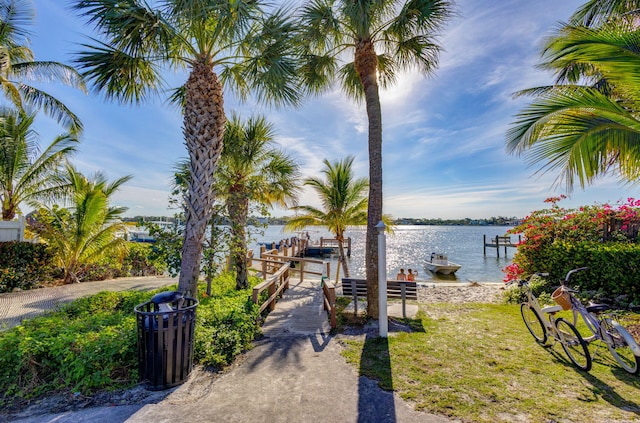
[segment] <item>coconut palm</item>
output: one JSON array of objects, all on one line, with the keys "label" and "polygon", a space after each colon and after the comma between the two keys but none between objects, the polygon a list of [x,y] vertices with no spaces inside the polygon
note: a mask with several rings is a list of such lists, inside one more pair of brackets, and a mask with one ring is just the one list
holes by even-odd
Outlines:
[{"label": "coconut palm", "polygon": [[20,0],[0,0],[0,86],[4,96],[19,108],[29,108],[37,110],[42,110],[70,130],[80,130],[82,126],[78,117],[67,108],[63,103],[53,96],[29,83],[39,81],[49,81],[53,80],[85,91],[85,86],[82,78],[74,68],[55,61],[35,61],[33,51],[28,47],[30,32],[27,26],[33,23],[34,11],[30,1]]},{"label": "coconut palm", "polygon": [[[556,85],[524,90],[518,94],[537,97],[518,114],[507,134],[507,152],[525,155],[531,165],[541,164],[541,172],[558,171],[556,183],[565,182],[567,191],[571,191],[576,182],[583,188],[605,174],[617,174],[622,181],[637,181],[640,177],[640,56],[640,33],[631,17],[639,15],[636,6],[626,1],[592,1],[575,13],[570,23],[559,29],[557,34],[548,40],[544,50],[542,67],[557,72]],[[620,5],[633,7],[625,12],[620,9]]]},{"label": "coconut palm", "polygon": [[77,272],[82,266],[96,261],[108,254],[121,253],[126,250],[126,242],[124,238],[115,236],[117,232],[122,231],[124,227],[120,218],[127,208],[110,206],[110,198],[120,186],[129,180],[132,176],[126,176],[110,182],[99,172],[90,180],[71,166],[67,164],[65,177],[71,188],[69,208],[49,207],[42,205],[34,228],[44,241],[52,247],[58,264],[64,271],[64,283],[79,282]]},{"label": "coconut palm", "polygon": [[[321,90],[336,78],[340,81],[344,92],[350,97],[360,101],[364,99],[368,118],[369,176],[368,216],[366,242],[366,263],[368,302],[368,315],[374,318],[378,316],[377,284],[378,278],[378,233],[376,226],[382,218],[383,209],[382,186],[382,117],[379,95],[379,85],[384,88],[389,87],[397,80],[399,73],[416,68],[425,75],[431,74],[436,68],[440,48],[436,40],[437,34],[452,14],[452,3],[446,0],[354,0],[312,0],[301,10],[301,39],[307,41],[304,52],[305,62],[302,75],[307,86],[313,91]],[[340,60],[346,57],[354,60],[340,66]]]},{"label": "coconut palm", "polygon": [[78,65],[97,91],[103,92],[107,97],[127,103],[145,101],[150,94],[163,88],[163,76],[170,69],[187,71],[186,83],[174,92],[173,99],[182,101],[183,133],[189,155],[191,175],[186,203],[185,239],[183,245],[179,289],[189,295],[196,295],[203,239],[214,201],[214,174],[222,148],[226,120],[223,104],[223,84],[242,100],[252,92],[260,102],[282,104],[296,104],[298,100],[295,79],[294,61],[290,53],[294,46],[290,39],[294,28],[281,10],[270,11],[265,2],[241,0],[232,2],[213,0],[188,1],[158,0],[150,4],[143,0],[114,1],[110,0],[76,0],[73,6],[101,35],[103,41],[93,40],[77,58]]},{"label": "coconut palm", "polygon": [[59,136],[40,154],[37,141],[37,134],[33,128],[35,113],[29,114],[9,108],[0,108],[0,201],[2,205],[2,220],[12,220],[19,210],[19,206],[24,203],[31,204],[36,200],[56,200],[63,195],[67,184],[57,176],[60,164],[74,152],[77,141],[74,133],[69,133]]},{"label": "coconut palm", "polygon": [[333,233],[338,242],[339,250],[339,259],[344,271],[345,277],[349,277],[349,269],[344,250],[344,235],[348,226],[358,226],[367,224],[367,214],[368,200],[366,194],[369,185],[366,178],[354,178],[352,167],[354,156],[349,156],[344,159],[331,163],[326,158],[323,162],[325,166],[322,172],[325,176],[325,180],[315,177],[310,177],[304,181],[304,185],[309,186],[315,190],[319,196],[322,205],[321,209],[307,205],[292,207],[297,212],[303,212],[299,215],[296,215],[288,220],[285,226],[285,230],[299,230],[309,226],[323,226]]},{"label": "coconut palm", "polygon": [[273,126],[260,116],[251,117],[245,121],[234,115],[227,123],[224,140],[224,146],[217,174],[216,188],[219,198],[224,201],[232,232],[230,251],[236,274],[236,285],[238,290],[248,287],[247,263],[247,236],[246,229],[250,203],[256,203],[262,206],[271,207],[275,205],[286,206],[295,202],[299,183],[299,167],[292,158],[275,146]]},{"label": "coconut palm", "polygon": [[569,23],[573,25],[583,25],[587,27],[597,27],[612,21],[622,21],[633,22],[640,14],[640,0],[588,0],[574,12],[570,19]]}]

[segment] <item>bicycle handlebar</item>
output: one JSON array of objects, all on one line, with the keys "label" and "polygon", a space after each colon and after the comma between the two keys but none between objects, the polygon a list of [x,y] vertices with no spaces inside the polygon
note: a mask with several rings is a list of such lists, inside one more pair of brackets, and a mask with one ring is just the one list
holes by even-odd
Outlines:
[{"label": "bicycle handlebar", "polygon": [[562,284],[564,285],[568,285],[567,284],[571,275],[574,273],[588,269],[588,267],[580,267],[582,268],[578,268],[570,270],[566,275],[564,280]]}]

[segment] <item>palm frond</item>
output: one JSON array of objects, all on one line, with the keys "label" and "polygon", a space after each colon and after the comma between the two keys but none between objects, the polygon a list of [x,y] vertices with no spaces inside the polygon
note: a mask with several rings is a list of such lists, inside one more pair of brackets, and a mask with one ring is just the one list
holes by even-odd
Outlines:
[{"label": "palm frond", "polygon": [[72,112],[66,105],[56,98],[45,92],[35,87],[23,84],[19,84],[18,88],[25,103],[30,105],[36,109],[41,109],[48,115],[60,123],[68,130],[75,133],[80,133],[83,129],[83,125],[79,117]]},{"label": "palm frond", "polygon": [[31,1],[25,0],[7,0],[0,3],[0,44],[7,46],[14,46],[27,44],[31,32],[28,28],[33,22],[35,13]]},{"label": "palm frond", "polygon": [[64,84],[70,87],[86,92],[86,87],[83,78],[73,67],[56,62],[46,61],[39,61],[37,62],[23,62],[11,64],[11,74],[16,77],[29,81],[49,81],[53,80]]},{"label": "palm frond", "polygon": [[640,168],[640,122],[636,117],[617,102],[596,90],[584,87],[560,87],[546,89],[536,100],[517,115],[514,123],[507,133],[507,152],[527,155],[527,162],[531,165],[544,163],[539,172],[560,171],[557,182],[565,181],[568,191],[577,178],[582,187],[612,170],[612,159],[619,158],[617,170],[624,175],[637,175]]},{"label": "palm frond", "polygon": [[241,75],[249,81],[251,90],[255,93],[258,101],[278,105],[298,105],[301,101],[298,85],[295,31],[294,21],[280,9],[269,15],[254,25],[243,45],[245,49],[245,59],[242,64],[242,70]]},{"label": "palm frond", "polygon": [[632,20],[640,14],[640,2],[637,0],[588,0],[574,12],[570,19],[571,25],[582,25],[588,27],[597,27],[612,21],[626,18]]},{"label": "palm frond", "polygon": [[75,61],[86,80],[92,83],[94,92],[103,93],[107,98],[125,102],[139,102],[147,99],[149,95],[157,92],[163,86],[163,81],[159,67],[151,60],[143,56],[133,56],[113,46],[95,41],[97,46],[83,45],[87,50],[79,53]]},{"label": "palm frond", "polygon": [[601,75],[615,86],[636,90],[640,83],[640,77],[637,70],[640,65],[640,29],[629,32],[622,32],[614,27],[605,27],[594,30],[588,28],[567,26],[562,29],[559,35],[552,38],[546,45],[542,67],[550,69],[571,69],[575,67],[582,71],[589,70],[589,74]]}]

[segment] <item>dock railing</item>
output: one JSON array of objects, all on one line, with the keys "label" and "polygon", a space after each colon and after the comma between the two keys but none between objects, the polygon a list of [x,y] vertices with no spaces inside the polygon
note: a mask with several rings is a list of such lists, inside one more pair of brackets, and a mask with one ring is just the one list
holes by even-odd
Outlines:
[{"label": "dock railing", "polygon": [[323,290],[324,309],[328,314],[331,328],[334,329],[337,327],[337,317],[336,313],[337,303],[336,288],[334,283],[327,278],[323,277],[321,282]]},{"label": "dock railing", "polygon": [[274,310],[278,296],[281,296],[283,291],[289,288],[289,263],[280,263],[280,268],[273,274],[265,278],[264,282],[257,285],[253,288],[252,295],[252,300],[255,304],[259,304],[260,298],[260,294],[266,289],[268,293],[268,297],[260,306],[259,310],[262,312],[268,307],[270,311]]},{"label": "dock railing", "polygon": [[[270,254],[265,254],[260,258],[247,257],[248,261],[260,263],[261,271],[264,281],[253,288],[252,293],[252,301],[260,306],[260,314],[269,307],[269,311],[273,311],[276,306],[277,299],[282,296],[283,291],[289,288],[290,274],[292,270],[299,270],[290,268],[290,256],[287,261],[282,260],[282,256]],[[318,263],[326,266],[327,275],[330,271],[330,264],[319,260],[302,259],[296,258],[300,265],[300,281],[303,281],[304,273],[308,273],[322,276],[321,280],[321,284],[323,292],[323,307],[327,312],[332,330],[337,327],[336,306],[336,291],[335,284],[320,272],[308,271],[304,271],[304,262]],[[269,296],[262,304],[259,304],[261,294],[265,289]],[[272,258],[279,258],[275,260]]]},{"label": "dock railing", "polygon": [[278,254],[277,250],[272,250],[261,254],[261,258],[270,261],[283,263],[284,262],[294,263],[295,267],[291,267],[291,272],[298,272],[300,281],[304,280],[304,275],[307,274],[317,276],[330,276],[331,268],[330,262],[316,259],[311,259],[298,257],[284,256]]}]

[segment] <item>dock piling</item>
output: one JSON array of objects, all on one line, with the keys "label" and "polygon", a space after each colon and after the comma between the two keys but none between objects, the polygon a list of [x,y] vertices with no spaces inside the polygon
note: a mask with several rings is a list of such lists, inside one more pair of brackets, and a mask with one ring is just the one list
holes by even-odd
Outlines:
[{"label": "dock piling", "polygon": [[495,239],[491,239],[490,242],[487,242],[487,236],[483,234],[483,252],[486,257],[487,247],[496,248],[496,252],[498,259],[500,256],[500,247],[504,247],[504,253],[506,258],[507,254],[507,247],[511,247],[516,248],[521,241],[521,235],[518,235],[518,244],[513,243],[511,240],[511,236],[507,235],[503,236],[496,235]]}]

